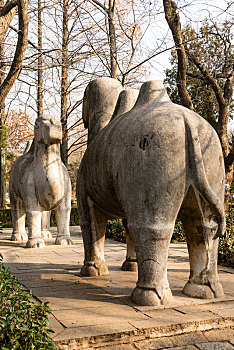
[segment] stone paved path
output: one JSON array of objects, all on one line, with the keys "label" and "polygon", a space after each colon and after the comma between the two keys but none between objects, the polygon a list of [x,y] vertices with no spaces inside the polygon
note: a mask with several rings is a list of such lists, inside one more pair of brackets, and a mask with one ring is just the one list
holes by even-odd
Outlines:
[{"label": "stone paved path", "polygon": [[[83,260],[83,245],[79,227],[70,227],[74,246],[54,246],[54,239],[46,241],[47,247],[39,249],[26,249],[24,244],[10,241],[11,229],[4,229],[0,239],[0,252],[3,256],[4,263],[27,289],[32,290],[34,296],[41,301],[49,301],[52,312],[50,319],[50,325],[55,331],[53,338],[59,349],[73,350],[82,348],[91,349],[95,348],[108,350],[157,349],[172,348],[178,350],[211,350],[234,349],[234,342],[232,329],[234,317],[234,269],[219,267],[219,276],[225,292],[225,297],[221,299],[209,300],[202,300],[185,297],[181,291],[189,276],[188,254],[186,244],[182,243],[171,244],[168,263],[168,277],[171,289],[174,296],[174,304],[170,307],[143,307],[133,304],[130,299],[130,295],[135,285],[137,278],[137,273],[120,271],[121,264],[125,258],[126,249],[125,244],[106,239],[105,253],[110,272],[109,276],[86,278],[78,276]],[[56,228],[52,228],[54,237]]]}]

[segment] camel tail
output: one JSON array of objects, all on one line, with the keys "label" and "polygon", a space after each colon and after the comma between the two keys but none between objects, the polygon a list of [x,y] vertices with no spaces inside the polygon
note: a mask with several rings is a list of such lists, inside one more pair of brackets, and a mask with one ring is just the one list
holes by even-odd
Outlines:
[{"label": "camel tail", "polygon": [[[222,237],[225,235],[226,225],[226,221],[224,207],[222,202],[220,199],[210,186],[207,178],[202,155],[200,142],[197,127],[191,123],[192,122],[185,117],[185,127],[188,138],[189,154],[189,158],[191,170],[192,179],[193,179],[194,186],[202,197],[208,203],[213,214],[218,224],[217,232],[215,237]],[[202,214],[205,219],[204,213]]]}]

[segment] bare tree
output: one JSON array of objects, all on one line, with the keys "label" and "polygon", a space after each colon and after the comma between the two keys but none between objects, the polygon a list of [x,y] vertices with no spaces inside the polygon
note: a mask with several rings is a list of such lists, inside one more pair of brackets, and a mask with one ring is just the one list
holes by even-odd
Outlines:
[{"label": "bare tree", "polygon": [[[187,91],[186,79],[187,69],[187,58],[198,70],[201,77],[213,90],[219,107],[219,113],[217,122],[213,122],[212,125],[215,129],[219,137],[224,155],[226,175],[226,183],[229,187],[226,191],[226,203],[227,205],[230,192],[230,187],[233,177],[234,148],[230,149],[227,129],[233,92],[234,67],[231,50],[231,43],[226,42],[226,48],[224,54],[226,57],[222,75],[223,87],[220,85],[216,75],[211,72],[208,65],[206,65],[199,60],[198,56],[191,51],[189,45],[184,42],[181,30],[181,22],[176,3],[172,0],[163,0],[164,6],[165,16],[172,33],[176,48],[178,64],[177,73],[177,83],[178,91],[182,105],[183,105],[193,110],[192,100]],[[217,28],[217,35],[220,35]]]},{"label": "bare tree", "polygon": [[[5,144],[4,139],[6,139],[6,129],[4,124],[5,120],[5,100],[13,84],[17,78],[21,69],[24,56],[27,44],[28,34],[28,17],[27,12],[28,0],[9,0],[5,3],[1,0],[0,17],[0,87],[0,165],[1,163],[0,171],[0,208],[5,206]],[[19,23],[18,34],[18,39],[17,43],[14,57],[9,70],[5,76],[4,63],[5,54],[4,49],[4,40],[6,33],[15,14],[15,7],[18,6],[18,18]]]},{"label": "bare tree", "polygon": [[68,89],[69,85],[68,80],[68,69],[69,65],[68,60],[68,52],[69,34],[68,25],[69,17],[68,19],[69,4],[68,0],[62,0],[62,11],[63,15],[62,24],[62,60],[61,83],[61,115],[60,117],[62,125],[63,138],[61,148],[61,154],[63,162],[67,167],[68,161],[67,153],[68,145],[68,93],[69,95]]},{"label": "bare tree", "polygon": [[40,117],[43,115],[43,66],[43,61],[42,42],[42,5],[41,0],[38,0],[38,48],[37,47],[38,53],[38,70],[37,75],[38,73],[37,93],[37,116]]}]

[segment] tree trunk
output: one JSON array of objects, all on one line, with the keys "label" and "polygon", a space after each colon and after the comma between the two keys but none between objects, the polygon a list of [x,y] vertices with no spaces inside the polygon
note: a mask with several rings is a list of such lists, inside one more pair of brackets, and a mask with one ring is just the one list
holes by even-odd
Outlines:
[{"label": "tree trunk", "polygon": [[37,96],[37,117],[41,117],[43,114],[43,84],[42,65],[42,19],[42,15],[41,0],[38,0],[38,77]]},{"label": "tree trunk", "polygon": [[115,29],[114,20],[115,0],[109,0],[108,15],[108,19],[109,31],[108,35],[110,50],[110,54],[111,72],[111,78],[117,79],[117,58],[116,39]]},{"label": "tree trunk", "polygon": [[61,157],[63,162],[67,167],[68,161],[67,153],[68,145],[68,39],[69,35],[68,26],[68,15],[69,5],[68,0],[63,0],[63,15],[62,38],[62,63],[61,86],[61,119],[63,135],[62,143],[61,148]]},{"label": "tree trunk", "polygon": [[[6,146],[5,109],[5,100],[9,92],[21,69],[25,51],[26,50],[28,35],[28,19],[27,10],[28,0],[8,1],[4,7],[4,0],[0,0],[1,11],[0,12],[0,207],[5,207],[5,193],[6,189],[5,185],[6,171]],[[18,38],[14,58],[9,71],[6,77],[4,71],[4,58],[5,54],[4,49],[4,43],[5,35],[16,12],[16,6],[18,3],[18,11],[19,25]]]},{"label": "tree trunk", "polygon": [[[5,100],[7,96],[19,74],[21,69],[28,40],[28,14],[27,12],[28,0],[18,0],[18,14],[19,22],[18,39],[14,56],[14,58],[9,71],[6,77],[3,82],[0,86],[0,109],[4,108]],[[9,17],[14,18],[9,13],[4,17],[0,17],[0,22],[3,21],[4,24],[0,23],[0,37],[2,36],[2,29],[6,33],[10,23]],[[10,13],[13,11],[16,9],[12,9]]]},{"label": "tree trunk", "polygon": [[[6,154],[5,135],[6,129],[4,128],[5,120],[5,111],[4,104],[0,110],[0,208],[5,208],[6,186],[6,180],[5,182],[6,174]],[[1,42],[0,43],[0,85],[3,83],[5,75],[4,72],[4,60],[5,54],[4,41],[3,41]],[[0,5],[2,5],[1,2],[4,2],[0,0]]]},{"label": "tree trunk", "polygon": [[[5,140],[6,136],[5,119],[5,102],[0,109],[0,208],[5,208],[6,200],[6,145]],[[0,17],[0,28],[1,26],[0,33],[0,87],[3,83],[5,78],[5,72],[4,74],[5,69],[4,65],[5,55],[5,46],[4,41],[6,32],[15,13],[15,9],[12,10],[5,16]],[[4,0],[0,0],[0,6],[3,7],[4,5]]]},{"label": "tree trunk", "polygon": [[173,36],[174,41],[176,48],[178,62],[177,77],[177,84],[178,92],[182,105],[192,110],[194,110],[193,104],[190,96],[187,90],[187,84],[186,73],[187,65],[185,49],[183,42],[181,30],[180,17],[177,11],[177,6],[175,2],[171,0],[163,0],[164,5],[165,17]]},{"label": "tree trunk", "polygon": [[220,105],[219,108],[219,119],[215,129],[216,129],[217,132],[220,140],[223,152],[225,164],[225,206],[227,210],[228,208],[228,204],[230,195],[231,185],[233,178],[233,163],[228,164],[227,160],[230,153],[230,147],[227,132],[227,127],[230,111],[230,106],[226,104],[227,105]]}]

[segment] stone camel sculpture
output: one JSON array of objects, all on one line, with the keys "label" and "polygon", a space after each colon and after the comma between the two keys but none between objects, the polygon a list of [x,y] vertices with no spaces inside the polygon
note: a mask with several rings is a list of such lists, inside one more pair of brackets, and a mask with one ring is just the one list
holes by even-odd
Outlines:
[{"label": "stone camel sculpture", "polygon": [[135,246],[138,266],[138,279],[137,284],[131,295],[132,300],[138,305],[156,305],[172,303],[173,299],[167,278],[167,262],[169,245],[177,215],[181,218],[186,235],[189,254],[190,268],[189,280],[182,291],[189,296],[201,298],[217,298],[223,296],[223,290],[218,278],[217,261],[218,237],[225,233],[224,190],[224,165],[222,152],[218,136],[210,124],[194,112],[171,102],[162,83],[157,81],[149,81],[142,85],[135,105],[129,112],[119,115],[108,123],[111,118],[108,108],[111,104],[115,104],[121,89],[117,82],[112,80],[104,80],[100,78],[91,82],[85,90],[83,105],[83,117],[85,126],[89,128],[90,141],[80,166],[77,178],[77,192],[85,255],[84,265],[81,270],[81,275],[88,276],[107,274],[108,270],[104,257],[104,240],[106,218],[124,218]]},{"label": "stone camel sculpture", "polygon": [[[26,246],[30,248],[42,247],[45,246],[43,238],[51,238],[48,225],[50,210],[55,209],[57,226],[57,237],[55,243],[59,245],[66,244],[72,244],[69,231],[69,223],[71,207],[71,181],[67,169],[63,164],[60,157],[60,145],[62,138],[62,130],[60,120],[56,117],[48,117],[44,116],[36,119],[34,131],[34,140],[29,150],[16,160],[11,169],[9,188],[11,205],[11,210],[13,226],[12,241],[28,240]],[[24,213],[26,213],[28,225],[28,237],[25,230],[25,217]]]}]

